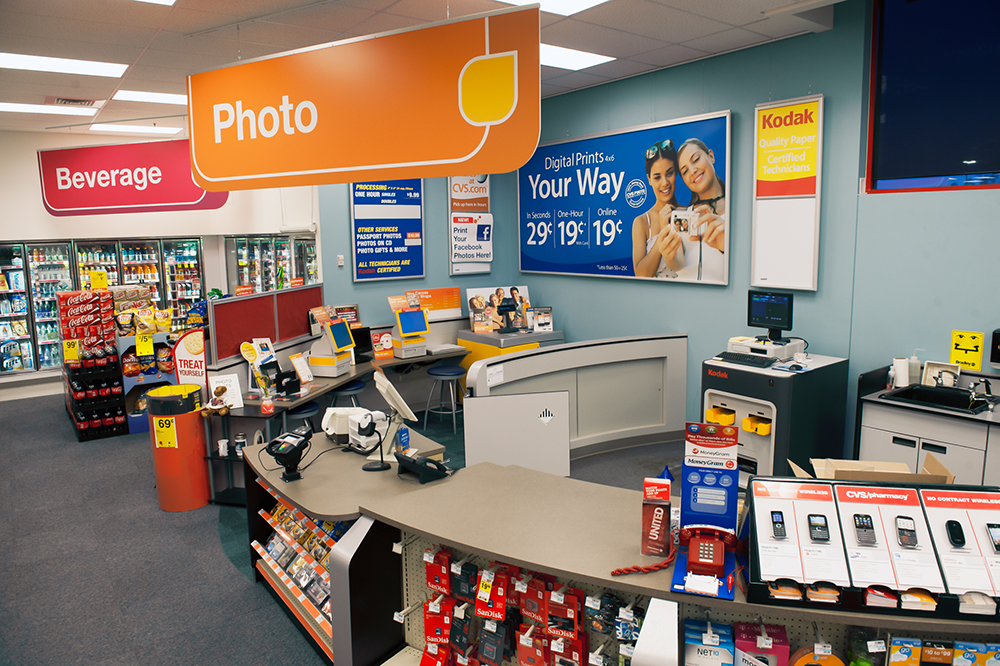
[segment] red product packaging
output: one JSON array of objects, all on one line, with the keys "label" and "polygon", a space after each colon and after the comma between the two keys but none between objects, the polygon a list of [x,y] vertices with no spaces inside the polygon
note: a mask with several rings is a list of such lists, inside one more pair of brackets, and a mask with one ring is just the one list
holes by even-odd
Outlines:
[{"label": "red product packaging", "polygon": [[499,621],[503,621],[505,617],[506,599],[509,580],[507,575],[499,572],[492,573],[487,570],[481,570],[478,575],[478,586],[475,607],[475,615],[481,617]]},{"label": "red product packaging", "polygon": [[99,302],[103,304],[106,303],[113,304],[113,295],[111,291],[106,289],[97,290]]},{"label": "red product packaging", "polygon": [[471,647],[467,655],[453,649],[453,659],[456,666],[481,666],[477,647]]},{"label": "red product packaging", "polygon": [[528,582],[527,591],[520,593],[520,608],[522,616],[539,623],[546,623],[545,606],[546,587],[545,582],[536,578],[533,578]]},{"label": "red product packaging", "polygon": [[425,550],[423,557],[425,562],[427,587],[431,589],[447,595],[451,595],[451,578],[449,569],[451,564],[451,553],[444,549],[440,549],[436,553],[430,550]]},{"label": "red product packaging", "polygon": [[425,643],[435,643],[445,645],[449,644],[452,617],[454,612],[455,602],[452,598],[443,598],[439,603],[429,600],[424,603],[424,621]]},{"label": "red product packaging", "polygon": [[585,595],[580,589],[566,587],[559,590],[553,590],[547,593],[546,604],[546,632],[551,636],[566,638],[576,638],[581,627],[580,615]]},{"label": "red product packaging", "polygon": [[581,631],[577,639],[563,638],[554,638],[549,645],[551,663],[557,666],[587,666],[589,651],[588,633]]},{"label": "red product packaging", "polygon": [[90,291],[64,291],[62,292],[57,292],[57,296],[60,309],[64,307],[70,307],[84,303],[99,302],[99,296],[96,292]]},{"label": "red product packaging", "polygon": [[646,556],[666,557],[669,553],[671,526],[670,481],[666,479],[652,478],[645,478],[644,483],[642,510],[642,533],[640,554]]},{"label": "red product packaging", "polygon": [[60,316],[70,318],[92,313],[99,313],[101,308],[100,303],[96,301],[92,301],[83,303],[67,304],[60,303]]},{"label": "red product packaging", "polygon": [[95,312],[73,317],[61,317],[61,324],[64,330],[69,328],[80,327],[86,327],[95,324],[100,324],[101,320],[101,316],[99,312]]},{"label": "red product packaging", "polygon": [[495,566],[499,567],[496,571],[507,575],[511,588],[507,590],[506,603],[507,607],[518,607],[520,604],[520,596],[516,588],[516,580],[521,576],[521,571],[520,567],[494,561],[490,563],[490,568]]},{"label": "red product packaging", "polygon": [[446,647],[440,647],[436,644],[432,643],[427,645],[420,661],[420,666],[450,666],[451,662],[451,650]]},{"label": "red product packaging", "polygon": [[546,635],[538,625],[522,624],[517,634],[517,660],[518,666],[545,666],[552,663],[548,651],[548,641]]}]

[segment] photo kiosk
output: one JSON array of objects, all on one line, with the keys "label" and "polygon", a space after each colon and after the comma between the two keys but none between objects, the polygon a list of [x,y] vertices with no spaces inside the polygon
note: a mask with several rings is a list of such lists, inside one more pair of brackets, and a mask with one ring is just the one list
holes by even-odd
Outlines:
[{"label": "photo kiosk", "polygon": [[322,325],[322,336],[320,340],[315,341],[312,345],[309,357],[309,365],[313,375],[321,377],[337,377],[350,371],[351,365],[351,349],[355,347],[353,336],[347,321],[342,319],[336,319]]},{"label": "photo kiosk", "polygon": [[[376,366],[374,377],[376,388],[389,406],[388,427],[383,437],[381,447],[369,455],[369,460],[380,460],[387,456],[392,459],[397,434],[404,421],[418,421],[416,416],[386,376],[382,369]],[[411,449],[410,455],[417,449]]]},{"label": "photo kiosk", "polygon": [[426,311],[419,308],[408,308],[395,311],[396,325],[392,328],[393,351],[396,358],[407,359],[426,355],[427,348],[425,335],[430,332]]}]

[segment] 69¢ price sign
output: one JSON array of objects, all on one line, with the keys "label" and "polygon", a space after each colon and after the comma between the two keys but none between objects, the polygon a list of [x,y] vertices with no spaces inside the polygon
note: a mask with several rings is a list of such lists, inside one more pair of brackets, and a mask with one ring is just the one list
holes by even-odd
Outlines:
[{"label": "69\u00a2 price sign", "polygon": [[158,448],[177,448],[176,423],[174,417],[153,417],[154,425],[155,446]]}]

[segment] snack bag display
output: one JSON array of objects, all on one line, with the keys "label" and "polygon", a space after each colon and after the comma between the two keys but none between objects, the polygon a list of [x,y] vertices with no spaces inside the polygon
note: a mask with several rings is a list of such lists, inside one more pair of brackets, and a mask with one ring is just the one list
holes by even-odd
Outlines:
[{"label": "snack bag display", "polygon": [[151,334],[156,332],[156,326],[154,320],[154,314],[152,309],[144,308],[135,312],[135,326],[136,334]]},{"label": "snack bag display", "polygon": [[160,343],[155,346],[155,356],[156,368],[158,372],[168,374],[174,372],[174,365],[172,349],[169,345]]},{"label": "snack bag display", "polygon": [[171,321],[173,309],[168,307],[167,309],[154,311],[154,322],[157,332],[170,332]]},{"label": "snack bag display", "polygon": [[125,337],[135,335],[134,312],[130,311],[118,313],[115,318],[116,329],[119,337]]},{"label": "snack bag display", "polygon": [[186,315],[185,328],[197,328],[205,326],[207,322],[207,301],[200,301],[192,304]]}]

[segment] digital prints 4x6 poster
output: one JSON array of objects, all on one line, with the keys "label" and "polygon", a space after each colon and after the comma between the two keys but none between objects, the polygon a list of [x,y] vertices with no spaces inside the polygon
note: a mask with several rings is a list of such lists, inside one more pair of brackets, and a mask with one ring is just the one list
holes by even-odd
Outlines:
[{"label": "digital prints 4x6 poster", "polygon": [[608,277],[624,277],[707,284],[728,284],[729,231],[730,111],[725,111],[540,146],[518,174],[520,271]]}]

